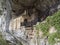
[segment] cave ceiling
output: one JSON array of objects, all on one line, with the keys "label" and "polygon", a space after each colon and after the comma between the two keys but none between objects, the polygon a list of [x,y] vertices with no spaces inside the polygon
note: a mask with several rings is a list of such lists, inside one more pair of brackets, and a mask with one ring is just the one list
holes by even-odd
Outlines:
[{"label": "cave ceiling", "polygon": [[[55,13],[57,9],[57,6],[60,4],[60,0],[12,0],[11,2],[12,12],[15,13],[16,16],[20,16],[22,14],[26,11],[26,13],[27,14],[24,16],[29,17],[27,16],[26,15],[30,15],[29,16],[35,19],[33,20],[32,20],[29,22],[27,22],[28,18],[24,20],[26,21],[24,22],[22,22],[22,25],[26,23],[25,22],[28,24],[31,24],[32,26],[33,22],[35,26],[36,23],[35,22],[39,21],[40,22],[46,19],[46,17],[49,17],[47,16],[52,15],[53,11]],[[34,14],[35,18],[33,17]],[[27,25],[29,26],[31,25]],[[36,19],[36,17],[37,17],[37,18]],[[30,17],[30,19],[31,19],[31,18]],[[31,16],[31,15],[32,15],[32,16]]]},{"label": "cave ceiling", "polygon": [[[31,13],[33,13],[33,9],[37,10],[35,11],[37,12],[41,15],[47,15],[49,12],[51,7],[52,7],[60,1],[58,0],[12,0],[12,4],[11,2],[12,7],[12,11],[16,14],[18,15],[24,12],[24,10],[28,11],[28,15]],[[55,7],[54,6],[54,8],[55,8]]]}]

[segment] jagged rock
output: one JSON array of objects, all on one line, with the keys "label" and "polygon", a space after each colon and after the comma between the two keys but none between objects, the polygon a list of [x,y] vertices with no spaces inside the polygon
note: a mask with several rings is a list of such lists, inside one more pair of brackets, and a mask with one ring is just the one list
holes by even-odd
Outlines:
[{"label": "jagged rock", "polygon": [[22,4],[24,6],[31,6],[37,1],[35,0],[11,0],[16,4],[20,4],[21,5]]},{"label": "jagged rock", "polygon": [[[11,20],[13,20],[14,18],[18,18],[19,15],[21,17],[20,15],[23,15],[23,13],[24,13],[24,15],[25,16],[24,19],[28,19],[29,22],[35,23],[34,26],[38,21],[36,20],[41,19],[43,21],[48,15],[53,13],[58,10],[56,10],[57,8],[59,9],[60,8],[59,4],[60,5],[60,3],[59,3],[60,1],[59,0],[6,0],[6,2],[4,2],[5,3],[5,7],[4,7],[5,9],[4,9],[3,17],[4,16],[3,19],[5,19],[5,20],[2,20],[3,23],[2,23],[2,29],[3,29],[2,35],[3,33],[5,34],[3,35],[5,37],[6,40],[11,41],[12,40],[12,42],[15,41],[15,39],[23,43],[24,45],[30,45],[28,43],[31,43],[31,42],[29,42],[29,40],[27,40],[29,38],[27,37],[27,39],[26,39],[26,37],[28,34],[27,35],[24,35],[25,31],[23,31],[21,32],[21,30],[20,29],[18,30],[18,28],[20,28],[20,24],[19,23],[21,23],[20,20],[18,19],[19,21],[17,25],[17,29],[14,28],[14,26],[13,27],[11,26],[12,28],[14,28],[14,31],[12,32],[12,29],[10,28],[11,30],[9,30],[10,22],[11,22]],[[12,12],[15,13],[15,15],[16,17],[13,18],[12,14],[13,15]],[[30,25],[30,24],[33,25],[33,24],[30,23],[26,23],[26,24]],[[13,21],[14,22],[14,24],[16,26],[15,24],[17,21],[15,20],[16,22]],[[31,16],[26,16],[30,14]],[[10,1],[14,1],[10,3]],[[26,11],[26,13],[23,12]],[[41,45],[44,45],[44,44],[41,44]],[[29,14],[27,14],[28,12]],[[45,42],[43,41],[43,43]],[[31,44],[32,45],[33,43]],[[35,1],[37,1],[35,2]],[[30,18],[30,17],[32,17]],[[35,18],[35,17],[37,17]],[[33,20],[31,21],[31,20]],[[23,21],[23,22],[25,22]],[[14,25],[12,24],[12,25]],[[24,25],[24,26],[26,26]],[[23,30],[23,28],[22,29]],[[37,40],[37,38],[36,39]],[[21,13],[22,13],[22,14]],[[34,16],[33,15],[34,15]],[[12,18],[11,17],[12,17]],[[22,20],[22,19],[21,19]],[[35,22],[36,22],[36,23]],[[4,24],[3,24],[4,23]],[[18,25],[19,24],[19,25]],[[13,36],[13,37],[12,37]],[[36,36],[35,36],[36,37]],[[9,38],[8,38],[9,37]]]},{"label": "jagged rock", "polygon": [[21,14],[22,12],[23,14],[26,9],[27,15],[32,15],[33,13],[33,9],[35,9],[38,14],[37,14],[39,18],[40,16],[40,19],[44,18],[42,21],[48,16],[53,14],[54,13],[58,10],[59,10],[59,6],[57,5],[60,5],[60,1],[58,0],[45,0],[47,1],[43,0],[12,0],[12,5],[11,3],[12,7],[13,13],[14,11],[17,16]]}]

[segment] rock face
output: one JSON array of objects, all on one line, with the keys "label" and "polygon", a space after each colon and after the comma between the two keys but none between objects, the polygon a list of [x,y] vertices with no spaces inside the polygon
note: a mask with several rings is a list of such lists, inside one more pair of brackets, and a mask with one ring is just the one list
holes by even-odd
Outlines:
[{"label": "rock face", "polygon": [[60,9],[60,0],[3,0],[6,1],[2,3],[4,3],[3,8],[3,13],[1,18],[2,22],[1,20],[2,26],[2,33],[6,40],[11,42],[13,44],[17,44],[16,40],[17,41],[20,43],[20,42],[24,45],[46,45],[44,43],[44,39],[40,39],[43,40],[39,42],[42,44],[38,44],[39,40],[36,39],[38,39],[36,35],[36,29],[33,28],[34,25],[36,25],[36,23],[42,21],[48,16],[52,14],[58,10]]},{"label": "rock face", "polygon": [[18,5],[22,4],[24,6],[33,6],[33,4],[37,1],[35,0],[11,0],[16,4],[20,4]]},{"label": "rock face", "polygon": [[23,14],[26,9],[27,14],[25,15],[32,15],[35,11],[37,14],[39,18],[40,16],[40,19],[44,17],[44,20],[47,16],[51,15],[58,10],[59,10],[59,5],[60,1],[58,0],[45,0],[47,1],[43,0],[24,0],[26,1],[22,0],[12,0],[11,2],[12,10],[17,16],[22,14],[22,12]]}]

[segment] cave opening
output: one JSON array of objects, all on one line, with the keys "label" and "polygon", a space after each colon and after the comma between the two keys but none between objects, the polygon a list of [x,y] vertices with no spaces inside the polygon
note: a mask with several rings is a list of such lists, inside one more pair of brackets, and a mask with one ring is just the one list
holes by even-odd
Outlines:
[{"label": "cave opening", "polygon": [[27,19],[25,19],[24,22],[24,26],[27,26]]}]

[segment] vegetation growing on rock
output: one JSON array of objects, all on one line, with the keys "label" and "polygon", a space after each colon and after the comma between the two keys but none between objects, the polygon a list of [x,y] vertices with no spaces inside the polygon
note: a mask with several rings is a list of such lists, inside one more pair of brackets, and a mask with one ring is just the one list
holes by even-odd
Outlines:
[{"label": "vegetation growing on rock", "polygon": [[5,41],[7,40],[4,40],[2,35],[0,31],[0,45],[10,45]]},{"label": "vegetation growing on rock", "polygon": [[[55,14],[53,14],[53,16],[50,16],[46,18],[46,20],[42,22],[39,23],[39,25],[36,25],[37,30],[41,30],[43,33],[44,36],[48,36],[48,41],[49,41],[49,43],[52,45],[55,44],[56,42],[58,42],[57,40],[54,39],[60,39],[60,11],[57,12]],[[50,27],[55,27],[56,32],[53,32],[52,34],[49,33],[49,29]],[[60,41],[60,40],[59,41]]]}]

